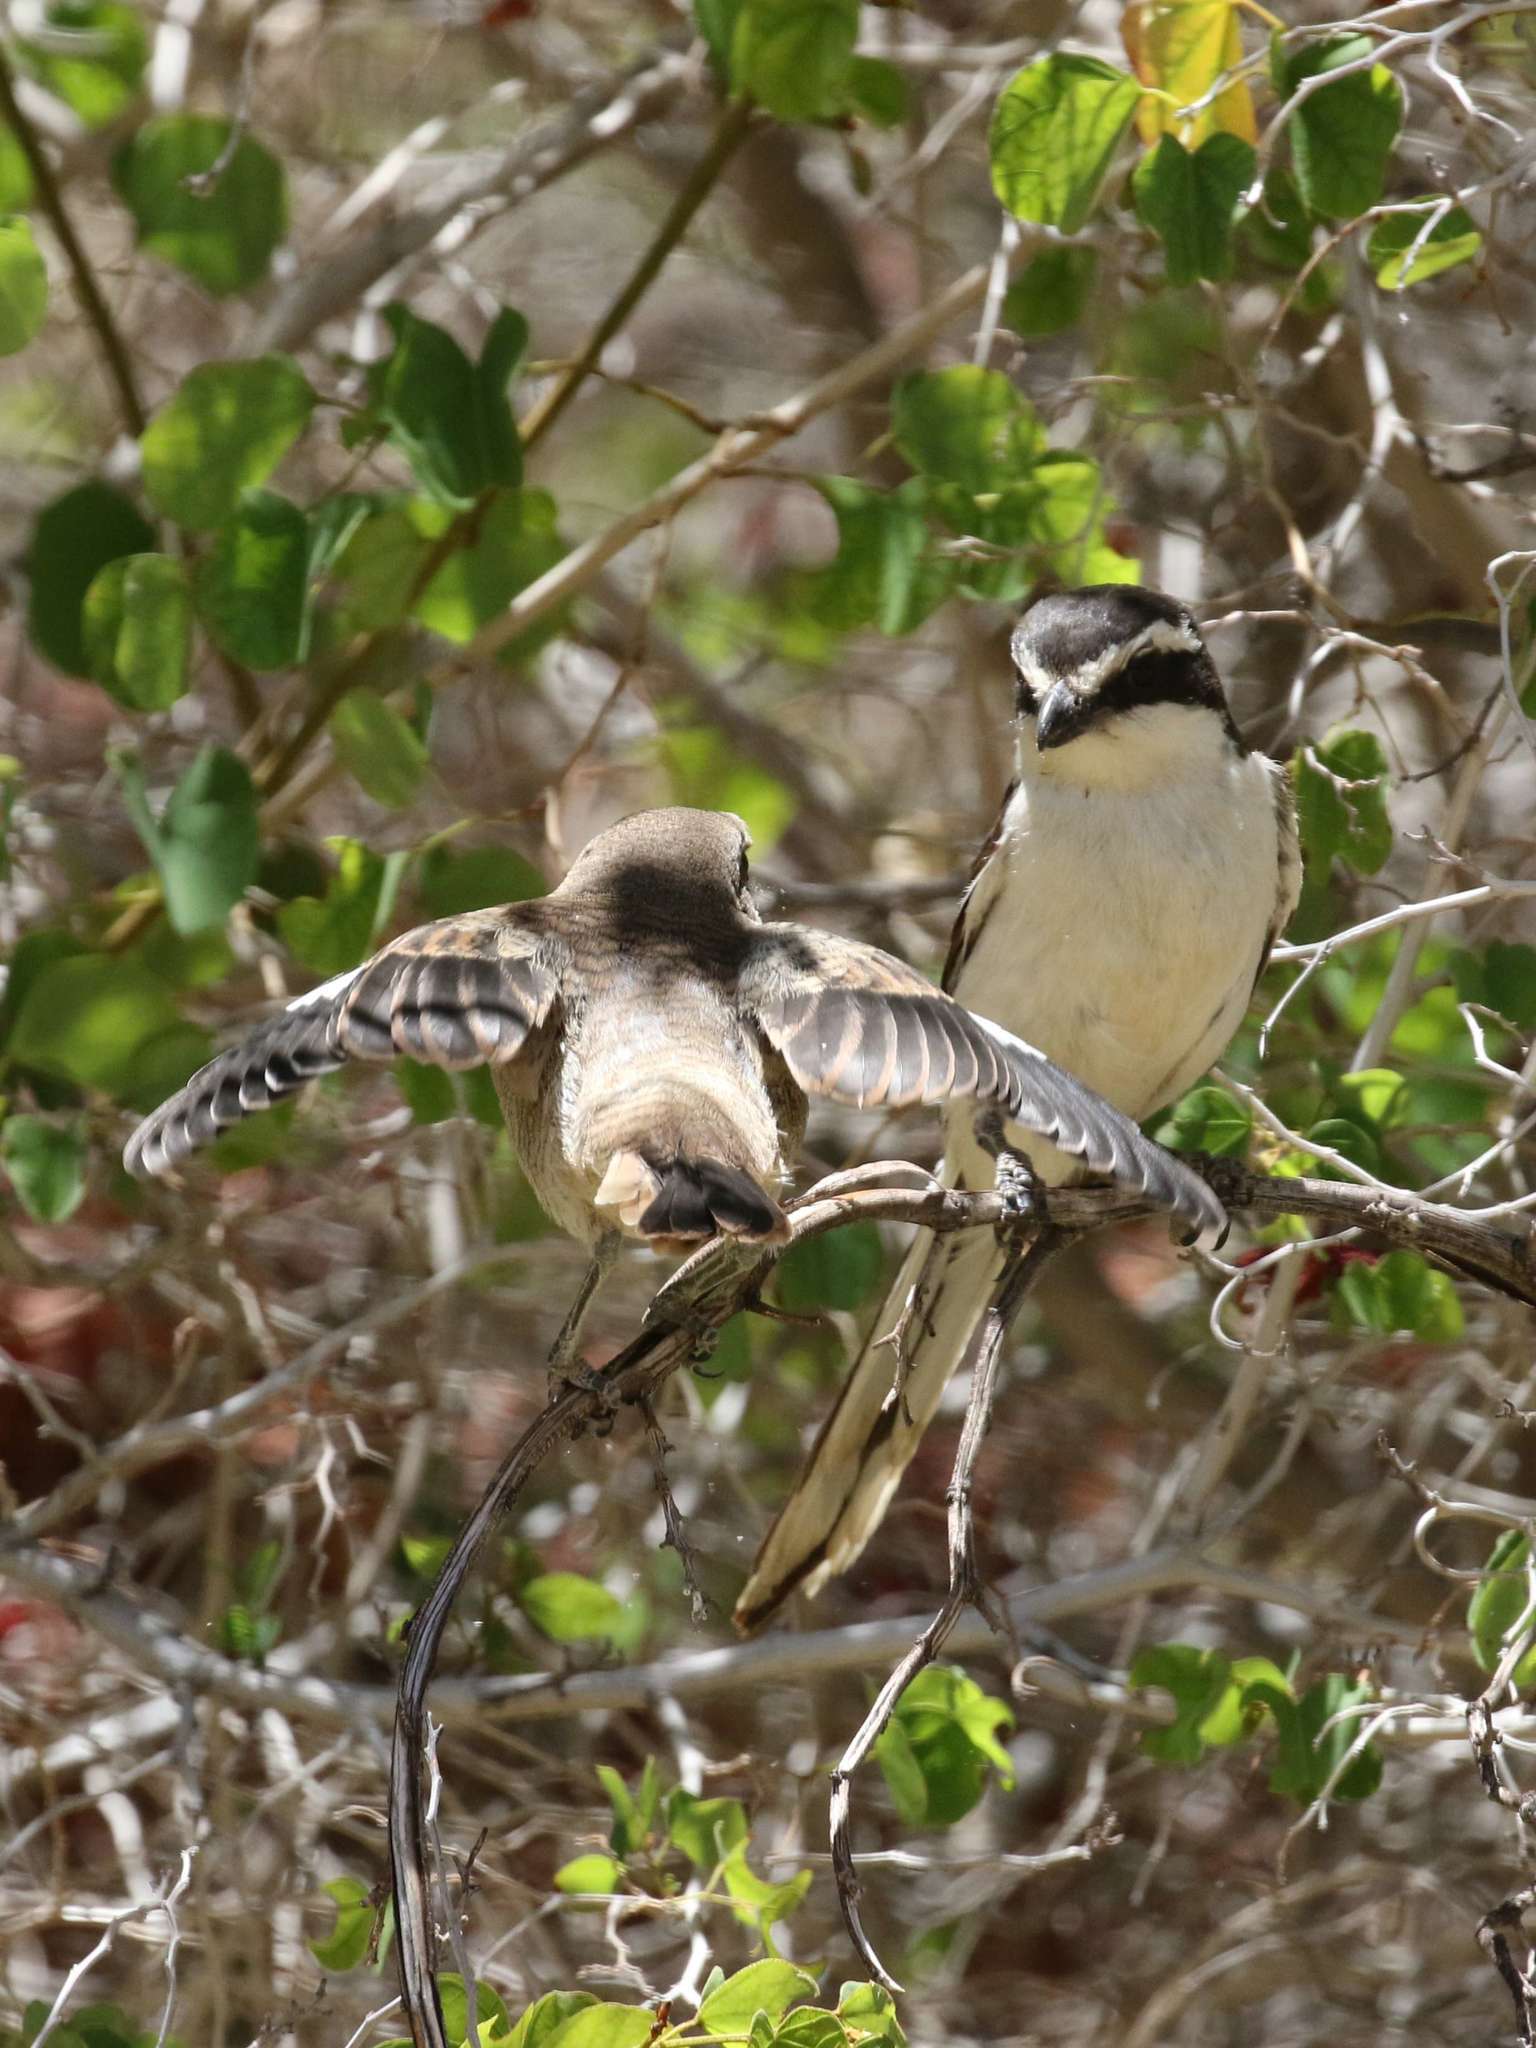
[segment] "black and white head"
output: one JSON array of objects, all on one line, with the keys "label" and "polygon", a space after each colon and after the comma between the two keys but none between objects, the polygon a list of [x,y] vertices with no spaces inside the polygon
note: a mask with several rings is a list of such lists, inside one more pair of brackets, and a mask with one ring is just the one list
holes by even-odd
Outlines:
[{"label": "black and white head", "polygon": [[1143,586],[1108,584],[1043,595],[1027,608],[1012,638],[1017,710],[1027,729],[1021,745],[1038,773],[1091,786],[1134,786],[1176,766],[1192,767],[1215,751],[1247,751],[1230,715],[1221,683],[1192,614],[1181,602]]}]

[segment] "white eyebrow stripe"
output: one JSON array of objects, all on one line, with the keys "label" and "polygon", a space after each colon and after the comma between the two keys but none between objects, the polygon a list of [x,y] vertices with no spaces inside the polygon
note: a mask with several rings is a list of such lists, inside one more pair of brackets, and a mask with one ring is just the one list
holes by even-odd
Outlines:
[{"label": "white eyebrow stripe", "polygon": [[1032,663],[1021,663],[1026,681],[1037,690],[1048,690],[1058,682],[1070,680],[1080,695],[1091,695],[1139,654],[1145,652],[1181,652],[1198,654],[1203,645],[1195,628],[1182,620],[1159,620],[1152,622],[1129,641],[1113,646],[1097,659],[1069,677],[1044,671]]}]

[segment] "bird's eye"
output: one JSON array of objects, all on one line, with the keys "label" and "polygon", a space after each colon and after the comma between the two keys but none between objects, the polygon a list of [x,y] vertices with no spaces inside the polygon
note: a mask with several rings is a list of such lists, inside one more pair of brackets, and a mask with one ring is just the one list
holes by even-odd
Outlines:
[{"label": "bird's eye", "polygon": [[747,890],[749,877],[749,865],[745,845],[739,855],[737,882],[738,893],[744,894]]}]

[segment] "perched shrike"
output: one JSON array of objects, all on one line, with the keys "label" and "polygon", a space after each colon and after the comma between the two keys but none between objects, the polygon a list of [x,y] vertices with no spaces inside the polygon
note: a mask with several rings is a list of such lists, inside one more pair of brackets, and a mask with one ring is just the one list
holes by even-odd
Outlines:
[{"label": "perched shrike", "polygon": [[[1183,605],[1148,588],[1108,585],[1043,596],[1027,609],[1011,641],[1016,678],[1016,776],[975,867],[952,938],[942,986],[960,1002],[998,1018],[1129,1116],[1143,1119],[1184,1092],[1223,1052],[1248,1006],[1255,983],[1296,902],[1302,878],[1293,804],[1282,769],[1244,744],[1194,619]],[[907,1256],[798,1481],[764,1543],[735,1613],[743,1630],[760,1625],[796,1586],[813,1593],[855,1561],[875,1531],[952,1374],[963,1360],[1001,1270],[1001,1249],[982,1232],[937,1241],[921,1232]],[[947,1112],[945,1178],[962,1186],[987,1185],[993,1171],[965,1114]],[[1025,1146],[1041,1180],[1061,1183],[1082,1169],[1057,1148]],[[880,1339],[899,1329],[899,1359]]]},{"label": "perched shrike", "polygon": [[[1096,1095],[1010,1033],[973,1014],[894,956],[792,923],[762,924],[748,892],[747,828],[730,814],[666,808],[631,817],[595,838],[548,897],[446,919],[402,935],[367,963],[312,990],[204,1068],[133,1133],[124,1162],[138,1176],[162,1175],[228,1125],[352,1060],[389,1061],[401,1054],[450,1070],[489,1064],[516,1151],[550,1218],[594,1252],[592,1283],[625,1236],[679,1251],[722,1232],[751,1242],[782,1243],[789,1231],[778,1193],[803,1131],[809,1094],[865,1108],[966,1100],[1048,1140],[1048,1147],[1147,1194],[1201,1231],[1220,1228],[1222,1209],[1203,1182]],[[585,1292],[562,1337],[572,1343]]]}]

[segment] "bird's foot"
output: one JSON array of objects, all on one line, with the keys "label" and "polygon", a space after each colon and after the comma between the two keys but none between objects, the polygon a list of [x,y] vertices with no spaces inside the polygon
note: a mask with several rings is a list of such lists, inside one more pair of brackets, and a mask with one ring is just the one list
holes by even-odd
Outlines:
[{"label": "bird's foot", "polygon": [[594,1433],[603,1437],[611,1430],[619,1405],[619,1398],[612,1382],[601,1372],[587,1365],[573,1349],[566,1353],[558,1344],[549,1357],[547,1372],[547,1400],[552,1405],[574,1391],[590,1396],[595,1404]]},{"label": "bird's foot", "polygon": [[1004,1204],[1004,1215],[998,1226],[999,1232],[1014,1238],[1026,1229],[1049,1221],[1044,1187],[1026,1154],[1008,1145],[1003,1117],[994,1106],[976,1116],[974,1128],[977,1141],[996,1163],[996,1189]]}]

